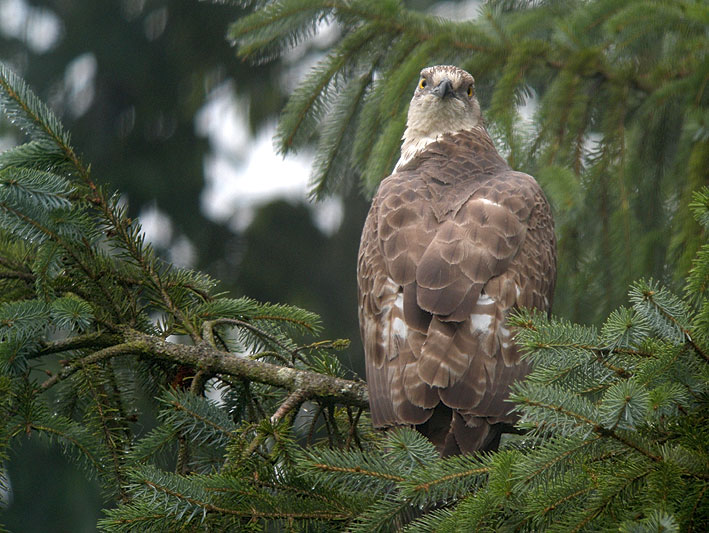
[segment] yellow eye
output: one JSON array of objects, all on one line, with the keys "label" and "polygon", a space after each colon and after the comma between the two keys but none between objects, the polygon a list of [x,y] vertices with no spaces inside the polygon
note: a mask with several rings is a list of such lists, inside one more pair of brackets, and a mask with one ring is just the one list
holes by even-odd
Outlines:
[{"label": "yellow eye", "polygon": [[420,89],[424,89],[426,87],[427,83],[427,81],[426,80],[422,78],[419,83],[419,87]]},{"label": "yellow eye", "polygon": [[468,85],[467,93],[468,97],[472,97],[473,93],[473,87],[471,84],[469,87]]}]

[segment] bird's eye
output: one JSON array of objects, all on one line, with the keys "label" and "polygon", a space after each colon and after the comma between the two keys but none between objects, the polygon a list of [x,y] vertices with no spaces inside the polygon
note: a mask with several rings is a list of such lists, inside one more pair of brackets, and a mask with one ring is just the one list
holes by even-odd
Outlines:
[{"label": "bird's eye", "polygon": [[419,87],[420,89],[424,89],[427,85],[427,81],[426,80],[422,78],[419,83]]},{"label": "bird's eye", "polygon": [[473,93],[473,86],[471,85],[469,85],[467,91],[467,93],[468,97],[472,97]]}]

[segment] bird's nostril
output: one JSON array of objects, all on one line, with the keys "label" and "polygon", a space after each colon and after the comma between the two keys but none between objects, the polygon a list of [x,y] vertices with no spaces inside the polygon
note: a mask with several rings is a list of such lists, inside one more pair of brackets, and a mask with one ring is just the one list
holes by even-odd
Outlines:
[{"label": "bird's nostril", "polygon": [[440,98],[444,98],[447,96],[454,94],[453,86],[450,80],[447,78],[440,82],[433,92]]}]

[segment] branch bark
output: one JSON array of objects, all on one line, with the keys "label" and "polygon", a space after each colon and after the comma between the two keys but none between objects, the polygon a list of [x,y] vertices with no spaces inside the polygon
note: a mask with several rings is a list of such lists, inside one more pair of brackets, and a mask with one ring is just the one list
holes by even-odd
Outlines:
[{"label": "branch bark", "polygon": [[146,356],[152,356],[193,366],[198,370],[203,370],[208,374],[213,373],[228,374],[252,381],[271,385],[291,391],[302,390],[307,397],[329,398],[339,403],[363,407],[368,407],[368,396],[366,384],[299,369],[285,367],[250,359],[240,355],[222,351],[210,346],[204,342],[199,345],[174,344],[157,337],[149,335],[133,330],[124,330],[124,340],[134,349]]},{"label": "branch bark", "polygon": [[[366,384],[361,381],[347,380],[310,371],[276,365],[220,350],[203,341],[199,345],[176,344],[155,336],[128,328],[124,328],[116,335],[98,337],[88,336],[74,343],[69,339],[43,347],[42,353],[58,353],[63,348],[67,350],[99,345],[103,348],[84,357],[67,361],[65,368],[46,382],[42,387],[45,389],[64,379],[86,365],[108,358],[128,353],[150,357],[154,357],[191,366],[204,375],[224,374],[234,376],[244,380],[276,386],[293,392],[298,391],[303,397],[328,399],[336,403],[368,408],[368,393]],[[105,346],[108,339],[112,341],[110,346]]]}]

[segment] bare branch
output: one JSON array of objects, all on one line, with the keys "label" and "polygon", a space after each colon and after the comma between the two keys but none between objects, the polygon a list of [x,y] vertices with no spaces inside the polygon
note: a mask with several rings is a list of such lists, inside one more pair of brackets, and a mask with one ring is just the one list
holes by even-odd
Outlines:
[{"label": "bare branch", "polygon": [[256,361],[247,357],[219,350],[204,343],[197,345],[174,344],[161,338],[130,329],[125,329],[123,335],[124,346],[129,346],[132,353],[139,353],[145,356],[159,358],[192,366],[209,374],[227,374],[251,381],[271,385],[291,391],[301,390],[309,398],[316,397],[329,399],[342,404],[363,407],[368,407],[368,394],[365,382],[342,379],[310,371],[280,366],[260,361]]},{"label": "bare branch", "polygon": [[120,343],[122,339],[118,336],[103,332],[96,332],[83,335],[79,335],[56,341],[50,342],[43,342],[39,350],[35,355],[37,357],[74,350],[88,348],[98,348],[109,347]]},{"label": "bare branch", "polygon": [[41,388],[43,390],[50,388],[58,382],[67,378],[79,370],[97,362],[110,359],[116,356],[139,352],[139,345],[131,343],[121,343],[96,351],[85,357],[75,359],[67,362],[65,368],[42,383]]},{"label": "bare branch", "polygon": [[[280,341],[274,336],[261,329],[249,322],[232,318],[220,318],[218,319],[206,322],[203,326],[203,333],[205,332],[209,334],[211,339],[213,340],[213,330],[215,326],[226,324],[245,328],[251,331],[260,337],[274,344],[290,354],[295,358],[297,358],[297,351],[291,349]],[[213,345],[215,343],[209,342]]]},{"label": "bare branch", "polygon": [[307,392],[302,389],[298,389],[290,394],[282,404],[278,408],[271,418],[271,423],[275,424],[291,411],[299,407],[308,397]]}]

